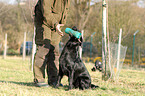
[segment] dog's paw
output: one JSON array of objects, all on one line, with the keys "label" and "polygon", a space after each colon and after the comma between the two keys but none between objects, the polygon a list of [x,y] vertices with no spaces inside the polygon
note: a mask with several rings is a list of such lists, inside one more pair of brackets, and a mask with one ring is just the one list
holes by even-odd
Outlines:
[{"label": "dog's paw", "polygon": [[91,89],[99,88],[99,86],[92,84],[91,85]]},{"label": "dog's paw", "polygon": [[60,87],[59,86],[59,84],[57,84],[53,87],[56,88]]},{"label": "dog's paw", "polygon": [[69,90],[73,89],[73,86],[69,86],[68,90],[69,88]]},{"label": "dog's paw", "polygon": [[54,87],[54,88],[63,87],[63,84],[59,83],[61,84],[56,84]]}]

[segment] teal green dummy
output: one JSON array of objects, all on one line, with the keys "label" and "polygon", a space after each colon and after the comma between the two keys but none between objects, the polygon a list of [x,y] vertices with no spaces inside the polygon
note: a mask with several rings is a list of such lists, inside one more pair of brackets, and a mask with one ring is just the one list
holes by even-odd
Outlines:
[{"label": "teal green dummy", "polygon": [[71,34],[77,38],[79,39],[81,37],[81,33],[77,31],[75,31],[70,28],[66,28],[65,31],[65,33],[70,34]]}]

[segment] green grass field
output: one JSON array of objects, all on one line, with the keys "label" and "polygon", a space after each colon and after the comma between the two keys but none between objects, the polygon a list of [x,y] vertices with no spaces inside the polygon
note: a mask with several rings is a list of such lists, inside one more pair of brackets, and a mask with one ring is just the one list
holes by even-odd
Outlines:
[{"label": "green grass field", "polygon": [[91,69],[93,66],[93,64],[89,63],[87,63],[85,64],[89,71],[92,79],[92,83],[97,85],[101,87],[93,90],[89,89],[87,90],[83,90],[75,89],[69,91],[67,90],[68,88],[68,81],[66,75],[62,80],[62,84],[65,86],[58,89],[56,89],[51,87],[45,88],[40,88],[33,86],[33,73],[30,69],[30,61],[28,58],[24,61],[23,62],[22,58],[14,57],[8,57],[8,58],[4,60],[5,59],[0,58],[0,96],[145,96],[145,71],[143,70],[136,70],[126,69],[122,69],[119,77],[119,81],[117,82],[106,81],[102,81],[101,77],[102,75],[100,72],[96,71],[97,72],[92,72]]}]

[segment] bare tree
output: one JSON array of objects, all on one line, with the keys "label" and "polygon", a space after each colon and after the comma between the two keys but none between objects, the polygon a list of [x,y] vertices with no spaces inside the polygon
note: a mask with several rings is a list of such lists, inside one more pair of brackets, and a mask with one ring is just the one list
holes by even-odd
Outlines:
[{"label": "bare tree", "polygon": [[72,0],[70,11],[71,18],[72,17],[74,17],[70,19],[73,19],[69,21],[72,21],[72,24],[75,25],[81,30],[85,28],[88,21],[89,21],[89,16],[90,18],[91,14],[93,11],[92,12],[93,6],[89,3],[91,3],[91,0]]}]

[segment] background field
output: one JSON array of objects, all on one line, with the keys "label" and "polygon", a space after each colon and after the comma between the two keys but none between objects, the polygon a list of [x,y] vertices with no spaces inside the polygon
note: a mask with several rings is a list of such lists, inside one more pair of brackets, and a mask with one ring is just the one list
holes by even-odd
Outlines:
[{"label": "background field", "polygon": [[45,88],[38,88],[33,86],[33,73],[30,69],[30,59],[28,58],[24,61],[23,62],[22,58],[16,57],[8,57],[5,60],[0,57],[0,96],[123,96],[121,95],[128,96],[145,96],[145,73],[144,69],[138,69],[136,70],[124,67],[126,69],[122,69],[120,74],[119,81],[117,82],[110,81],[108,82],[102,81],[101,77],[101,73],[97,71],[96,72],[92,72],[91,69],[93,66],[93,64],[91,63],[85,63],[92,78],[92,83],[97,85],[101,87],[93,90],[90,89],[82,91],[83,90],[75,89],[68,91],[68,84],[67,77],[64,77],[62,81],[62,84],[65,86],[58,89],[55,89],[51,87]]}]

